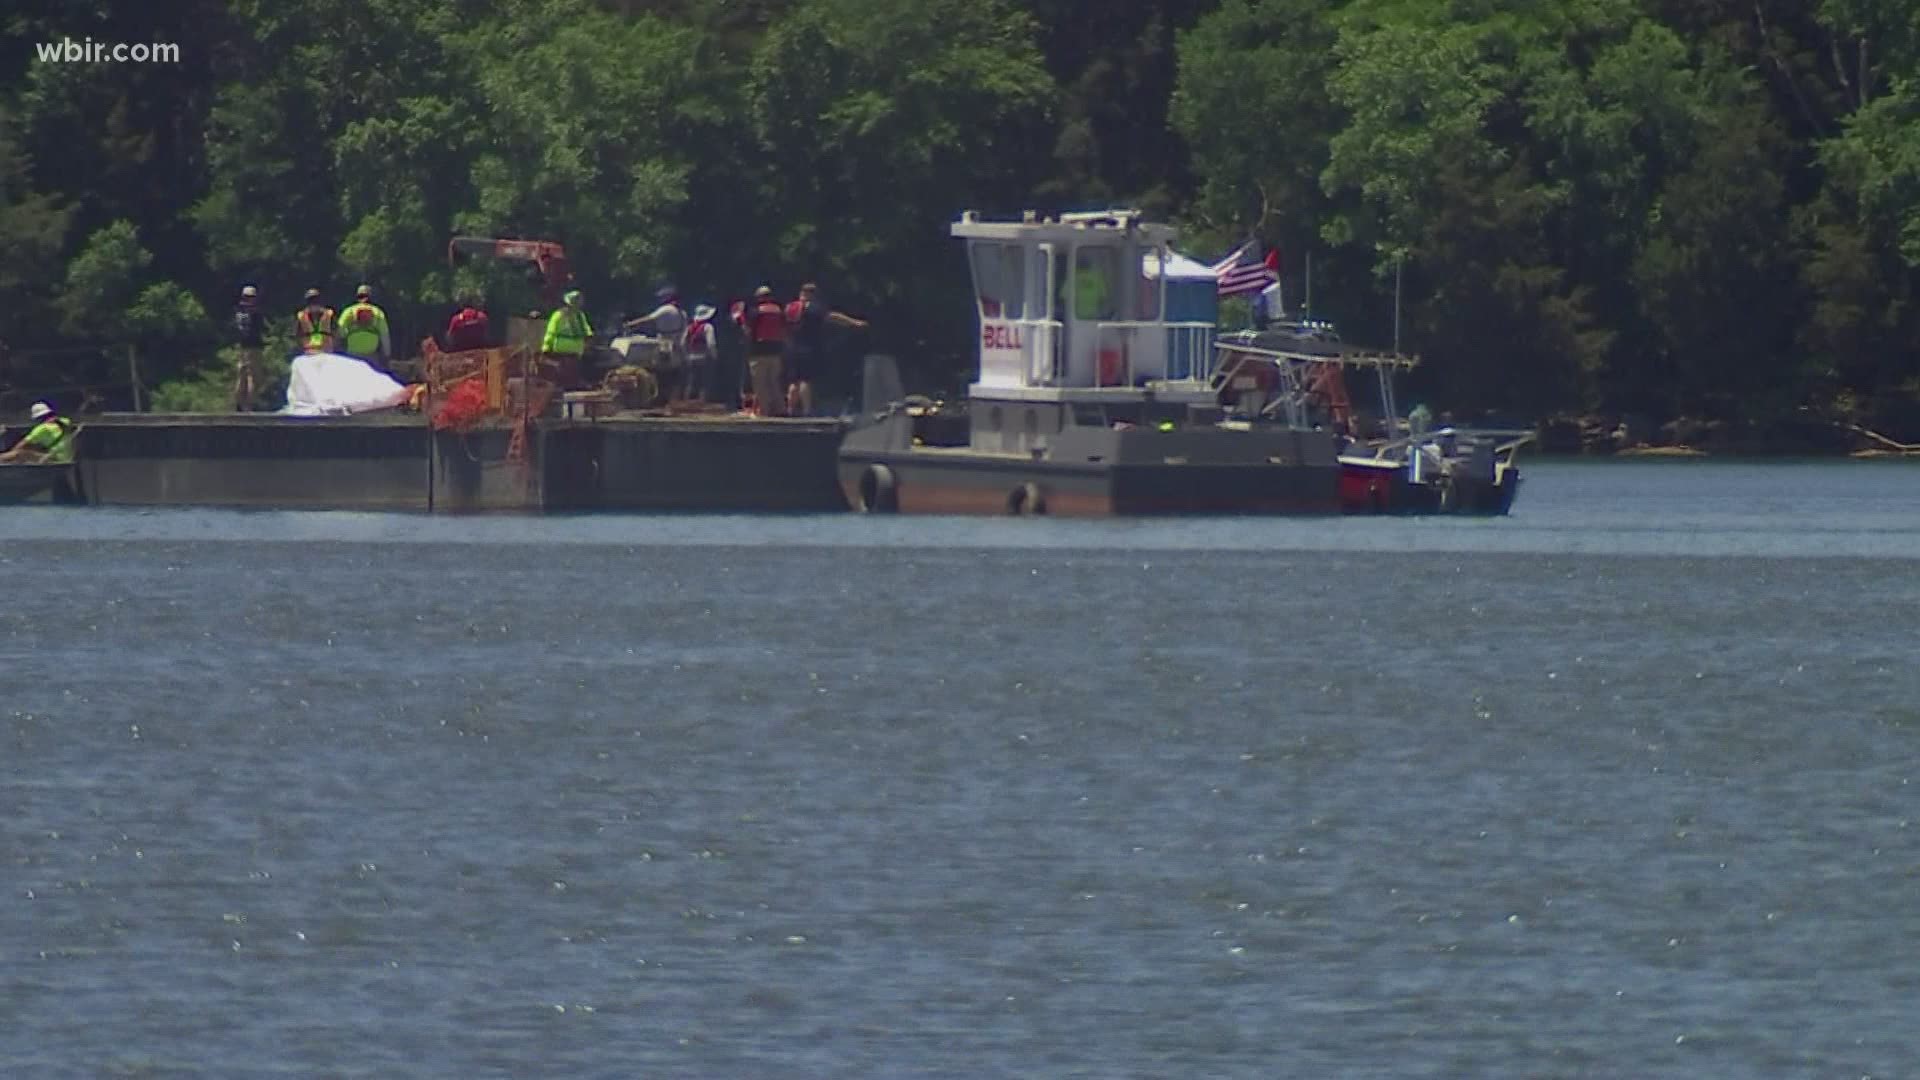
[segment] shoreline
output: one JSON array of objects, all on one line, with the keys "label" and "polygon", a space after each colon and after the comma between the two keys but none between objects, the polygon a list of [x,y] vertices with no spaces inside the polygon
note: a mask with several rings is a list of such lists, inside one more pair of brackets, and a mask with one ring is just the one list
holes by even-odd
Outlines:
[{"label": "shoreline", "polygon": [[1560,416],[1535,423],[1536,441],[1531,449],[1534,456],[1548,458],[1657,460],[1780,459],[1894,460],[1920,457],[1920,444],[1905,443],[1855,423],[1806,417],[1766,423],[1678,420],[1656,425],[1642,419],[1607,416]]}]

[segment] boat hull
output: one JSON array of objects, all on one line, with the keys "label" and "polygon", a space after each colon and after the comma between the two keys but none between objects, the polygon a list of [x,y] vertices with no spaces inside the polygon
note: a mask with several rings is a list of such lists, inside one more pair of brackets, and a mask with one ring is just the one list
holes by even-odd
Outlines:
[{"label": "boat hull", "polygon": [[0,466],[0,504],[45,503],[71,503],[80,501],[75,469],[73,465],[9,464]]},{"label": "boat hull", "polygon": [[1340,512],[1337,470],[1329,465],[1218,463],[1076,465],[964,452],[905,451],[873,454],[843,454],[839,468],[841,486],[851,508],[869,512],[972,515],[1041,514],[1078,517],[1219,514],[1331,515]]},{"label": "boat hull", "polygon": [[1415,482],[1403,462],[1344,459],[1340,461],[1339,494],[1342,511],[1352,514],[1504,516],[1510,512],[1520,481],[1519,470],[1509,467],[1499,469],[1493,482],[1460,477],[1449,484]]}]

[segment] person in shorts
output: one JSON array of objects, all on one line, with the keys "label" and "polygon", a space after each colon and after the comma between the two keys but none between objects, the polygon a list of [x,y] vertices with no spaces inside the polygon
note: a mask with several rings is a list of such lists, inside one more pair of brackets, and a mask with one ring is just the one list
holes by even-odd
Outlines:
[{"label": "person in shorts", "polygon": [[232,323],[238,352],[233,397],[233,407],[236,412],[253,411],[255,407],[265,332],[264,317],[258,308],[256,287],[250,284],[242,288],[232,319]]},{"label": "person in shorts", "polygon": [[817,285],[810,282],[802,285],[799,297],[787,306],[786,317],[788,324],[787,377],[790,381],[788,389],[788,414],[798,416],[811,416],[814,406],[814,384],[822,376],[826,358],[825,328],[828,324],[857,329],[867,327],[867,322],[828,308],[819,298]]}]

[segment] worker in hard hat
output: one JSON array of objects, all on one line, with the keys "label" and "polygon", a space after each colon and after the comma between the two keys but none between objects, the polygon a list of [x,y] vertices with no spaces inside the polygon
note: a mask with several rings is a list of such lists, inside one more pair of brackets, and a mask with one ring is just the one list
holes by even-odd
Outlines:
[{"label": "worker in hard hat", "polygon": [[29,415],[35,426],[14,446],[0,455],[0,464],[70,464],[74,459],[74,440],[75,424],[60,415],[45,401],[37,401],[30,407]]},{"label": "worker in hard hat", "polygon": [[391,347],[388,322],[385,312],[372,302],[372,291],[369,285],[363,284],[356,289],[356,302],[341,312],[338,322],[343,351],[384,371],[391,359]]},{"label": "worker in hard hat", "polygon": [[297,340],[305,353],[331,352],[335,347],[335,335],[337,327],[335,312],[324,304],[320,290],[316,288],[309,288],[305,294],[305,305],[295,316]]},{"label": "worker in hard hat", "polygon": [[264,345],[265,319],[258,306],[256,286],[249,284],[242,288],[232,318],[237,357],[233,399],[235,412],[251,411],[255,407],[262,352]]},{"label": "worker in hard hat", "polygon": [[543,354],[557,363],[560,369],[562,383],[570,385],[580,377],[582,359],[593,332],[587,317],[580,306],[582,298],[579,290],[567,290],[562,299],[562,305],[550,315],[541,346]]}]

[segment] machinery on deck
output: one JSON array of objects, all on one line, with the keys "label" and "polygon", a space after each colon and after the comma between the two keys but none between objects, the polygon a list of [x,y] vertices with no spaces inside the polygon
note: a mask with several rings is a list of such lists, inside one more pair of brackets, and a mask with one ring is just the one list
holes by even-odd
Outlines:
[{"label": "machinery on deck", "polygon": [[448,249],[449,263],[457,263],[463,258],[489,258],[505,262],[527,264],[529,281],[540,287],[543,304],[549,309],[559,304],[561,296],[574,280],[563,246],[556,242],[541,240],[456,236],[450,240]]}]

